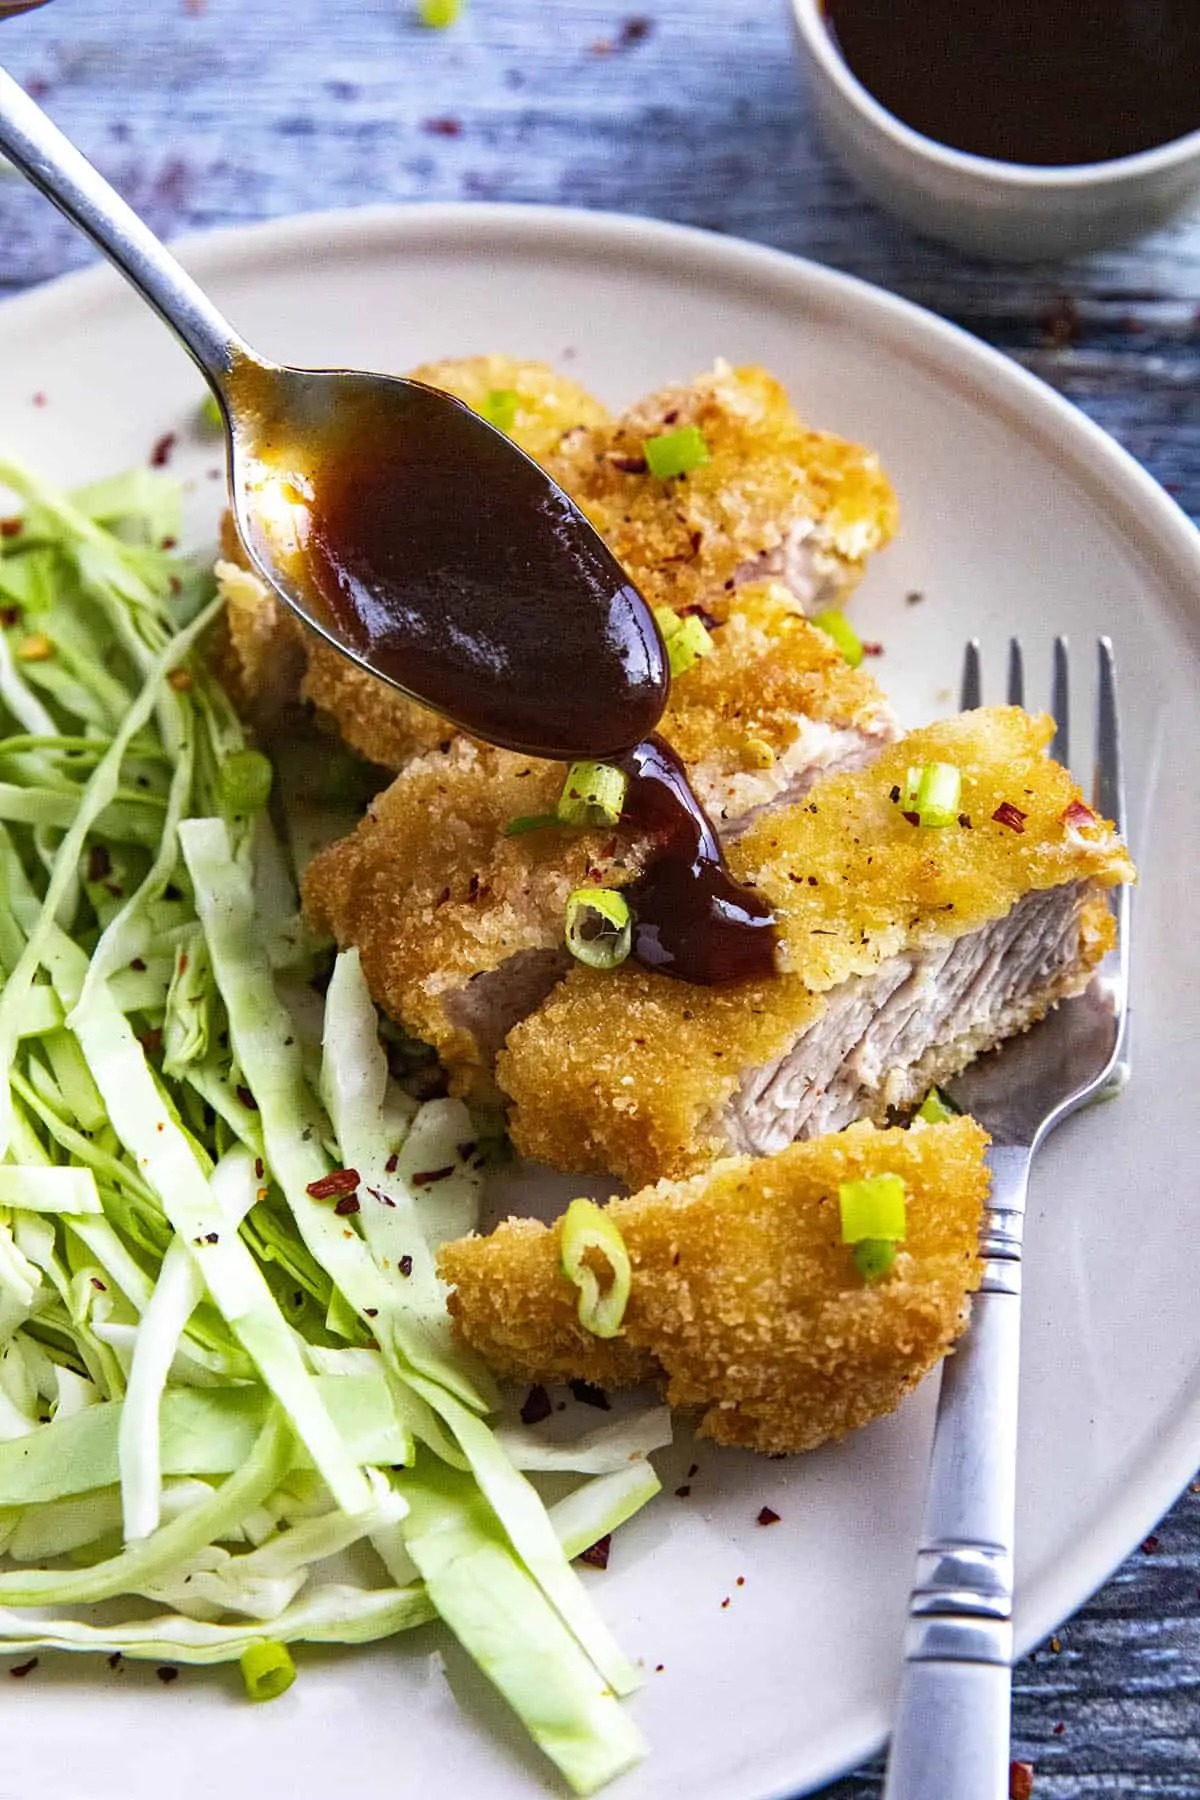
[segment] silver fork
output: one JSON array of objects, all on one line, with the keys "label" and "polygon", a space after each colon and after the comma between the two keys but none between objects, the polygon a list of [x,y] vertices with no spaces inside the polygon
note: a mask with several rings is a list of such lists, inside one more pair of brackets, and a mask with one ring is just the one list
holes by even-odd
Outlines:
[{"label": "silver fork", "polygon": [[[1035,1150],[1063,1119],[1122,1084],[1127,1074],[1127,961],[1129,938],[1129,889],[1114,894],[1119,940],[1083,995],[1060,1005],[1044,1022],[977,1063],[949,1089],[952,1099],[990,1131],[991,1195],[983,1229],[984,1274],[965,1339],[943,1369],[922,1536],[911,1597],[904,1670],[889,1757],[884,1800],[1006,1800],[1009,1790],[1014,1531],[1022,1239],[1029,1169]],[[1100,638],[1094,806],[1123,832],[1125,819],[1114,662],[1111,642]],[[1052,706],[1057,728],[1050,752],[1061,763],[1069,763],[1069,671],[1066,639],[1054,643]],[[981,703],[981,665],[978,641],[966,648],[961,698],[964,711]],[[1021,643],[1013,639],[1009,653],[1008,700],[1025,703]]]}]

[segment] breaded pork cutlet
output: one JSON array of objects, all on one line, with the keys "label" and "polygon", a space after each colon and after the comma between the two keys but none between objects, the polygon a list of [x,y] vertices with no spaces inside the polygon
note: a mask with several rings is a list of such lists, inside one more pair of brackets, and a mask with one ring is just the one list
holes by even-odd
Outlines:
[{"label": "breaded pork cutlet", "polygon": [[[564,785],[564,765],[523,758],[457,737],[436,753],[411,760],[352,835],[325,850],[305,875],[305,906],[312,921],[344,945],[358,946],[373,995],[396,1019],[433,1044],[450,1068],[487,1067],[512,1025],[539,1003],[571,964],[562,932],[570,892],[583,885],[626,885],[643,867],[642,843],[619,831],[547,827],[513,838],[505,833],[513,818],[552,815]],[[829,638],[799,615],[785,589],[762,583],[736,595],[724,624],[714,628],[712,652],[675,679],[661,730],[681,753],[718,829],[730,838],[765,809],[797,797],[824,769],[864,764],[895,735],[892,717],[869,675],[849,668]]]},{"label": "breaded pork cutlet", "polygon": [[[1061,997],[1081,991],[1116,930],[1103,889],[1134,878],[1133,865],[1111,826],[1090,813],[1070,775],[1045,755],[1053,723],[1012,708],[984,709],[929,726],[892,745],[868,770],[821,781],[801,805],[758,821],[729,850],[734,876],[754,883],[778,913],[780,974],[768,981],[700,989],[627,962],[608,972],[576,966],[541,1007],[513,1030],[497,1062],[497,1080],[512,1101],[511,1134],[523,1153],[567,1170],[600,1170],[635,1184],[689,1174],[720,1155],[773,1153],[795,1139],[836,1131],[858,1117],[881,1122],[1002,1039],[1029,1026]],[[924,826],[904,805],[909,772],[936,763],[953,765],[962,777],[956,823]]]},{"label": "breaded pork cutlet", "polygon": [[[569,435],[546,467],[592,520],[648,601],[680,611],[694,605],[719,618],[729,595],[744,581],[777,578],[789,588],[799,609],[810,613],[840,605],[860,579],[868,556],[888,542],[897,527],[897,502],[875,455],[837,436],[808,429],[797,419],[783,387],[763,369],[718,363],[713,372],[644,398],[611,425]],[[659,479],[648,469],[645,441],[690,429],[700,432],[708,460],[678,477]]]},{"label": "breaded pork cutlet", "polygon": [[[223,520],[217,579],[226,604],[226,644],[221,670],[244,714],[269,731],[299,699],[312,704],[322,721],[366,760],[397,771],[412,757],[433,750],[457,730],[433,711],[406,699],[387,683],[375,679],[298,623],[250,568],[230,515]],[[580,384],[540,363],[492,355],[427,363],[411,371],[411,378],[451,393],[485,415],[502,402],[504,427],[517,445],[541,461],[550,456],[568,432],[603,427],[609,414]]]},{"label": "breaded pork cutlet", "polygon": [[[880,1131],[867,1124],[787,1149],[773,1159],[730,1159],[683,1183],[664,1182],[607,1206],[629,1252],[633,1279],[619,1337],[596,1339],[577,1323],[577,1290],[561,1271],[561,1226],[511,1218],[488,1237],[461,1239],[442,1248],[439,1263],[459,1330],[499,1375],[526,1381],[585,1380],[610,1389],[660,1378],[672,1406],[701,1412],[700,1432],[718,1441],[775,1453],[808,1450],[893,1410],[954,1343],[967,1321],[970,1294],[979,1283],[978,1237],[987,1184],[984,1132],[970,1119]],[[838,1184],[880,1174],[897,1174],[906,1184],[906,1235],[889,1274],[865,1283],[841,1234]]]}]

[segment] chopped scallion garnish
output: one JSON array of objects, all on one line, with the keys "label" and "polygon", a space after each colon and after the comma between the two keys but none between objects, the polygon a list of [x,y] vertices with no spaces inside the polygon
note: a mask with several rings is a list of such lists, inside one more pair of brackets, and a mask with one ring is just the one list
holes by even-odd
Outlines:
[{"label": "chopped scallion garnish", "polygon": [[711,653],[713,646],[711,635],[700,618],[694,614],[678,615],[669,607],[654,607],[653,614],[667,650],[671,677],[675,678],[684,674],[701,658]]},{"label": "chopped scallion garnish", "polygon": [[643,452],[650,473],[660,479],[668,479],[689,473],[710,461],[710,452],[704,436],[697,426],[691,425],[644,440]]},{"label": "chopped scallion garnish", "polygon": [[620,819],[628,783],[625,773],[614,765],[593,761],[580,761],[571,764],[557,808],[557,817],[560,822],[571,826],[615,825]]},{"label": "chopped scallion garnish", "polygon": [[250,749],[241,749],[229,755],[221,765],[219,779],[222,798],[234,813],[245,814],[259,812],[265,806],[269,797],[273,778],[273,770],[270,760],[260,752]]},{"label": "chopped scallion garnish", "polygon": [[934,1124],[947,1122],[960,1115],[959,1109],[935,1086],[930,1088],[915,1116],[925,1122]]},{"label": "chopped scallion garnish", "polygon": [[959,816],[962,783],[960,770],[953,764],[936,762],[908,769],[901,799],[902,811],[915,814],[922,827],[944,828],[954,824]]},{"label": "chopped scallion garnish", "polygon": [[602,969],[613,969],[629,956],[632,945],[632,916],[628,903],[618,891],[604,888],[584,888],[573,892],[566,905],[565,941],[572,955],[587,966]]},{"label": "chopped scallion garnish", "polygon": [[849,666],[856,668],[861,664],[864,655],[863,644],[853,627],[841,611],[831,609],[816,613],[811,622],[834,641]]},{"label": "chopped scallion garnish", "polygon": [[842,1238],[844,1243],[854,1245],[869,1239],[903,1240],[906,1233],[906,1186],[902,1177],[888,1173],[840,1183],[838,1190]]},{"label": "chopped scallion garnish", "polygon": [[[631,1263],[624,1240],[607,1212],[588,1198],[574,1199],[564,1215],[561,1231],[561,1270],[578,1287],[578,1318],[583,1329],[600,1338],[613,1338],[619,1333],[629,1297],[631,1282]],[[602,1290],[601,1279],[589,1257],[605,1262],[609,1272],[607,1284]]]},{"label": "chopped scallion garnish", "polygon": [[895,1243],[889,1239],[862,1239],[853,1247],[853,1260],[856,1268],[865,1282],[870,1283],[889,1273],[895,1262],[896,1254]]},{"label": "chopped scallion garnish", "polygon": [[296,1678],[295,1664],[286,1646],[276,1642],[262,1642],[249,1645],[241,1655],[240,1664],[248,1696],[254,1702],[265,1702],[278,1698],[290,1688]]},{"label": "chopped scallion garnish", "polygon": [[418,12],[421,23],[429,28],[444,29],[455,23],[463,8],[463,0],[418,0]]},{"label": "chopped scallion garnish", "polygon": [[508,389],[494,389],[487,393],[481,411],[483,417],[498,430],[507,433],[511,431],[516,419],[520,396],[516,390]]}]

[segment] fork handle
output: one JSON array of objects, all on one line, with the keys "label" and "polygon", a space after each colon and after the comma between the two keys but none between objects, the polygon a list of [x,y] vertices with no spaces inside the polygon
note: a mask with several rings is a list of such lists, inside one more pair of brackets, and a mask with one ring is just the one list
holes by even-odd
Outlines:
[{"label": "fork handle", "polygon": [[1009,1770],[1015,1494],[1022,1240],[1031,1150],[995,1145],[989,1154],[993,1187],[981,1246],[984,1270],[969,1329],[943,1369],[922,1538],[911,1597],[904,1669],[883,1800],[1005,1800]]}]

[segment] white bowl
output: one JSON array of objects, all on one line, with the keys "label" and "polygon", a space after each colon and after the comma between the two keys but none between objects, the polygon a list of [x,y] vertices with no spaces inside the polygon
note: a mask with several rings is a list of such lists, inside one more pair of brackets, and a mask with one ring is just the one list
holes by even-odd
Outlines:
[{"label": "white bowl", "polygon": [[799,38],[809,68],[812,99],[830,142],[850,170],[873,196],[923,232],[979,255],[1016,260],[1064,256],[1131,239],[1166,221],[1200,191],[1200,129],[1144,152],[1104,162],[1058,167],[1020,165],[964,153],[944,146],[905,125],[877,101],[849,70],[827,25],[821,0],[792,0]]}]

